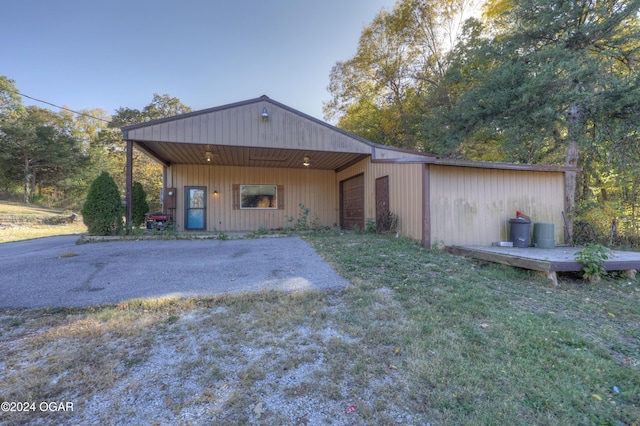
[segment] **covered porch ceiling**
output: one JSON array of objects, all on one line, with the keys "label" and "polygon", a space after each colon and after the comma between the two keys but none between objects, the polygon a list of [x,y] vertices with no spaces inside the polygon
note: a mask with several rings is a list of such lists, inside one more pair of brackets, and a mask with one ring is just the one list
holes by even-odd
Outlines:
[{"label": "covered porch ceiling", "polygon": [[[357,153],[286,149],[270,147],[249,147],[243,146],[164,142],[152,141],[134,141],[134,146],[148,156],[166,166],[177,164],[254,167],[314,169],[339,171],[369,156],[369,154]],[[303,164],[306,156],[310,162],[309,167]]]}]

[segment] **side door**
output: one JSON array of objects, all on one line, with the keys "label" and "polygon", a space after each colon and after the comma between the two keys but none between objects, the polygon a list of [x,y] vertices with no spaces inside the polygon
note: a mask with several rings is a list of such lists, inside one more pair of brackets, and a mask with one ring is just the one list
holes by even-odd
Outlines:
[{"label": "side door", "polygon": [[185,230],[206,230],[206,209],[207,195],[206,187],[197,186],[199,187],[185,187]]},{"label": "side door", "polygon": [[364,195],[364,173],[340,182],[340,192],[341,228],[348,230],[354,229],[356,227],[364,231],[365,220]]},{"label": "side door", "polygon": [[388,231],[390,226],[389,219],[389,215],[390,211],[389,206],[389,176],[385,176],[380,178],[376,179],[375,184],[376,217],[376,228],[377,232]]}]

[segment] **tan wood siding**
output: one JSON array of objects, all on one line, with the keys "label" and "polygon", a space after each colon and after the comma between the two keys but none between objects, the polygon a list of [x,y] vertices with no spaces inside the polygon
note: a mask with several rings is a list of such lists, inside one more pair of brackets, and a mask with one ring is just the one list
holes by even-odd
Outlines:
[{"label": "tan wood siding", "polygon": [[361,173],[365,174],[365,218],[375,218],[375,182],[377,178],[389,176],[389,210],[398,217],[398,231],[401,235],[417,240],[422,240],[422,178],[423,164],[381,163],[372,163],[368,160],[364,160],[336,174],[336,186],[339,182]]},{"label": "tan wood siding", "polygon": [[[184,186],[206,186],[208,194],[207,227],[208,231],[254,231],[262,227],[270,229],[293,226],[300,213],[299,203],[310,209],[309,220],[317,217],[320,222],[330,226],[340,222],[340,182],[364,173],[364,196],[365,218],[375,218],[375,179],[385,176],[389,176],[389,208],[398,218],[398,232],[402,235],[429,244],[489,244],[493,241],[507,241],[509,232],[508,221],[519,210],[531,215],[533,222],[553,222],[557,244],[563,242],[562,213],[564,198],[564,173],[490,169],[435,165],[371,162],[367,158],[337,173],[329,170],[193,165],[174,165],[169,168],[167,186],[177,190],[175,217],[178,232],[184,229]],[[233,184],[278,184],[286,195],[283,209],[255,210],[233,210]],[[428,239],[423,241],[423,223],[428,225]],[[429,211],[422,212],[426,205]]]},{"label": "tan wood siding", "polygon": [[[300,213],[299,203],[309,208],[309,222],[317,216],[321,223],[331,226],[338,222],[338,194],[335,182],[335,173],[331,171],[305,170],[270,168],[214,166],[202,165],[173,165],[168,170],[168,187],[176,188],[178,193],[176,198],[177,204],[174,214],[178,232],[184,230],[184,186],[206,186],[208,195],[207,204],[207,231],[255,231],[262,227],[273,229],[294,225]],[[283,209],[247,210],[233,210],[233,184],[274,184],[282,187],[285,196]],[[287,217],[294,217],[294,222],[288,222]]]},{"label": "tan wood siding", "polygon": [[562,212],[564,203],[564,174],[560,172],[543,172],[483,169],[466,167],[437,166],[430,165],[430,195],[431,243],[443,243],[447,245],[480,244],[489,244],[495,241],[507,241],[509,236],[508,220],[515,217],[518,210],[531,216],[533,222],[553,222],[556,242],[563,242]]},{"label": "tan wood siding", "polygon": [[[257,102],[159,123],[129,130],[127,139],[141,141],[158,141],[178,143],[189,143],[199,145],[217,145],[251,147],[268,147],[284,149],[370,154],[372,147],[344,133],[338,132],[334,128],[309,119],[272,103],[267,100]],[[260,117],[264,107],[268,110],[269,119],[265,121]]]}]

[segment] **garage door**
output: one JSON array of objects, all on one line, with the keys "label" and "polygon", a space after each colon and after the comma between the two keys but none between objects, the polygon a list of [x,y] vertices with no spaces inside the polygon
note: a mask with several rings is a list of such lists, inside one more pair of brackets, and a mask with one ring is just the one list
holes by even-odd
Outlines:
[{"label": "garage door", "polygon": [[340,186],[341,204],[341,229],[352,229],[356,226],[363,231],[365,222],[364,213],[364,174],[362,174],[341,182]]}]

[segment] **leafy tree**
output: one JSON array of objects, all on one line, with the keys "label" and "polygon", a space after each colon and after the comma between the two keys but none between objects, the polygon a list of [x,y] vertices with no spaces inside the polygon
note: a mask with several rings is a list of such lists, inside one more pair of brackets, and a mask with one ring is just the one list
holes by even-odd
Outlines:
[{"label": "leafy tree", "polygon": [[[103,109],[82,110],[78,115],[64,110],[58,113],[42,108],[22,106],[20,95],[13,81],[4,76],[0,76],[0,188],[10,192],[21,186],[24,202],[31,202],[41,194],[50,202],[67,207],[85,198],[89,184],[104,172],[108,172],[119,186],[124,188],[126,155],[119,128],[122,126],[170,116],[191,111],[189,107],[181,103],[179,99],[165,95],[155,94],[150,104],[140,110],[121,107],[108,125],[110,118]],[[158,209],[162,180],[162,167],[141,153],[134,149],[134,179],[149,190],[148,202]]]},{"label": "leafy tree", "polygon": [[94,180],[91,185],[85,202],[81,212],[83,216],[83,220],[91,235],[116,235],[122,228],[122,218],[124,212],[119,190],[114,180],[107,172],[104,172]]},{"label": "leafy tree", "polygon": [[40,151],[43,151],[42,146],[36,146],[37,138],[35,128],[31,125],[21,122],[13,122],[2,124],[2,138],[0,148],[0,159],[4,177],[7,181],[23,185],[23,203],[29,203],[30,185],[32,181],[31,170],[33,159]]},{"label": "leafy tree", "polygon": [[154,93],[151,103],[146,106],[141,110],[122,107],[116,110],[116,114],[112,119],[109,127],[114,128],[145,122],[146,121],[164,118],[184,113],[191,112],[191,108],[183,104],[179,99],[166,94],[161,95]]},{"label": "leafy tree", "polygon": [[23,186],[23,202],[28,203],[34,198],[36,187],[41,189],[45,186],[56,186],[70,174],[75,171],[82,161],[82,157],[77,140],[69,133],[64,121],[60,116],[48,110],[29,105],[24,114],[13,119],[3,121],[2,126],[0,153],[0,160],[5,178]]},{"label": "leafy tree", "polygon": [[14,119],[24,113],[24,107],[23,105],[14,81],[5,76],[0,76],[0,120],[9,120]]},{"label": "leafy tree", "polygon": [[636,208],[640,186],[639,152],[640,76],[638,69],[640,47],[639,0],[487,0],[482,19],[468,19],[462,24],[468,2],[440,0],[434,2],[401,0],[391,12],[382,11],[363,32],[355,57],[335,65],[330,77],[331,100],[325,104],[325,117],[339,126],[376,142],[478,160],[562,164],[582,167],[583,173],[567,173],[566,200],[571,219],[576,215],[597,217],[603,229],[609,226],[612,218],[626,217],[628,228],[636,227]]},{"label": "leafy tree", "polygon": [[136,227],[142,225],[145,221],[146,215],[149,211],[149,206],[147,202],[147,195],[141,183],[137,182],[133,182],[132,193],[132,208],[133,212],[132,225]]},{"label": "leafy tree", "polygon": [[[126,148],[120,131],[120,127],[189,112],[191,108],[183,104],[179,99],[166,94],[162,95],[154,94],[152,102],[141,110],[126,108],[119,108],[106,129],[100,131],[98,137],[92,142],[95,149],[93,155],[96,160],[102,159],[107,161],[98,161],[104,169],[110,170],[119,186],[125,188]],[[160,194],[162,187],[162,166],[139,151],[134,150],[133,157],[133,180],[141,183],[147,190],[150,209],[157,210],[160,206]]]},{"label": "leafy tree", "polygon": [[329,89],[333,98],[324,105],[325,118],[336,122],[342,128],[379,143],[409,148],[420,148],[422,144],[422,116],[425,110],[425,91],[429,88],[437,91],[448,65],[447,53],[461,32],[460,19],[473,4],[473,0],[442,0],[435,2],[424,0],[403,0],[398,2],[392,12],[381,11],[370,25],[363,30],[356,53],[353,58],[338,63],[332,68]]},{"label": "leafy tree", "polygon": [[[458,63],[454,68],[458,75],[448,75],[453,80],[463,78],[465,86],[451,111],[449,141],[470,141],[478,134],[492,135],[488,139],[497,141],[507,160],[519,162],[562,162],[570,167],[585,164],[581,154],[598,146],[616,144],[611,138],[613,128],[627,141],[637,133],[638,111],[633,100],[639,96],[637,66],[640,33],[638,25],[639,0],[570,1],[548,0],[496,0],[489,3],[486,16],[491,18],[492,37],[482,41],[472,40],[471,49],[459,48]],[[576,174],[572,172],[567,175],[566,198],[569,213],[574,213],[579,187]]]},{"label": "leafy tree", "polygon": [[[23,106],[14,81],[5,76],[0,76],[0,142],[4,143],[4,141],[7,136],[8,125],[13,124],[18,117],[26,111]],[[6,192],[17,182],[21,182],[21,173],[15,173],[15,170],[8,170],[7,166],[10,165],[9,160],[6,156],[0,153],[0,183]],[[22,132],[17,129],[11,129],[15,132],[25,133],[24,129]],[[23,133],[20,137],[27,137]]]}]

